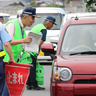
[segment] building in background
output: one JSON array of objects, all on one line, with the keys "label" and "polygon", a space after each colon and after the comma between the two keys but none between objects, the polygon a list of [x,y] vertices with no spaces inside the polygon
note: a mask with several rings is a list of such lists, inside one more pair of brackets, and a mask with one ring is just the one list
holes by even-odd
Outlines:
[{"label": "building in background", "polygon": [[67,0],[0,0],[0,12],[3,13],[1,12],[7,13],[11,15],[15,15],[16,14],[18,10],[23,9],[27,6],[32,6],[29,4],[33,1],[37,3],[36,4],[39,6],[37,7],[47,7],[45,6],[55,7],[56,3],[58,8],[59,7],[63,5],[65,7],[61,7],[67,12],[65,13],[74,12],[85,12],[86,10],[85,11],[86,7],[86,2],[85,4],[84,0],[73,0],[69,2],[71,3],[67,4]]}]

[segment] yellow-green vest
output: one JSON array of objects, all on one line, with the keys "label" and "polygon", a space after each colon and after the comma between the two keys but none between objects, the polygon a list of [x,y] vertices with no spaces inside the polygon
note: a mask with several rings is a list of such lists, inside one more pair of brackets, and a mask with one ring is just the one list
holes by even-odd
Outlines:
[{"label": "yellow-green vest", "polygon": [[[47,30],[45,26],[41,23],[39,24],[38,24],[31,29],[31,32],[38,34],[40,33],[42,29],[46,29]],[[44,40],[43,43],[45,42]]]},{"label": "yellow-green vest", "polygon": [[31,29],[31,32],[38,34],[40,33],[42,29],[46,29],[47,30],[45,26],[41,23],[39,24],[38,24]]},{"label": "yellow-green vest", "polygon": [[[15,27],[15,33],[13,38],[16,40],[21,39],[22,39],[21,29],[19,24],[18,19],[13,19],[15,20],[12,20],[8,22],[7,22],[5,26],[6,26],[10,23],[14,23]],[[13,54],[13,55],[15,62],[17,61],[21,53],[22,49],[22,44],[19,44],[15,45],[11,45],[12,50]],[[9,61],[9,56],[7,52],[5,50],[4,48],[4,50],[6,55],[4,59],[4,61]],[[23,36],[25,39],[26,35],[25,31],[24,29],[24,34]]]}]

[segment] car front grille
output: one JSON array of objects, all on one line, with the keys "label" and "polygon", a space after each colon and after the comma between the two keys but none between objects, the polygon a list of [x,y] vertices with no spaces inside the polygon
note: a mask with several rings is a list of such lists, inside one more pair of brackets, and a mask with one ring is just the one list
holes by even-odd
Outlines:
[{"label": "car front grille", "polygon": [[96,80],[75,80],[74,84],[96,84]]}]

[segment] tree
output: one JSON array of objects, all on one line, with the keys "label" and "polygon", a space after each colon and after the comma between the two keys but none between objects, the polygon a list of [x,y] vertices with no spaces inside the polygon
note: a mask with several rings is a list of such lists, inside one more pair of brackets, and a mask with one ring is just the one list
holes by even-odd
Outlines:
[{"label": "tree", "polygon": [[[96,0],[84,0],[84,1],[86,4],[86,11],[91,12],[96,12],[96,7],[95,9],[96,5]],[[73,0],[67,0],[67,4],[68,3]]]},{"label": "tree", "polygon": [[96,5],[96,0],[85,0],[86,4],[87,2],[86,7],[86,11],[91,12],[96,12],[96,7],[95,9]]},{"label": "tree", "polygon": [[[54,5],[53,3],[54,7],[58,7],[58,4],[54,3]],[[60,8],[64,8],[64,6],[60,5],[59,6]],[[52,7],[51,3],[50,5],[46,6],[47,7]]]},{"label": "tree", "polygon": [[73,0],[67,0],[67,4],[68,3]]},{"label": "tree", "polygon": [[29,4],[33,7],[38,7],[38,5],[33,1]]}]

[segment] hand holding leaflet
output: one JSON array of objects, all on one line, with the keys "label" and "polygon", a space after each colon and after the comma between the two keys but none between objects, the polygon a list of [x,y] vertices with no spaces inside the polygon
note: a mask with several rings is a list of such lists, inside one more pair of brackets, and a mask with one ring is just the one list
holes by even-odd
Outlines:
[{"label": "hand holding leaflet", "polygon": [[31,32],[29,32],[28,36],[32,38],[32,42],[31,43],[27,43],[25,47],[25,51],[30,52],[34,52],[38,53],[39,49],[39,45],[42,35]]}]

